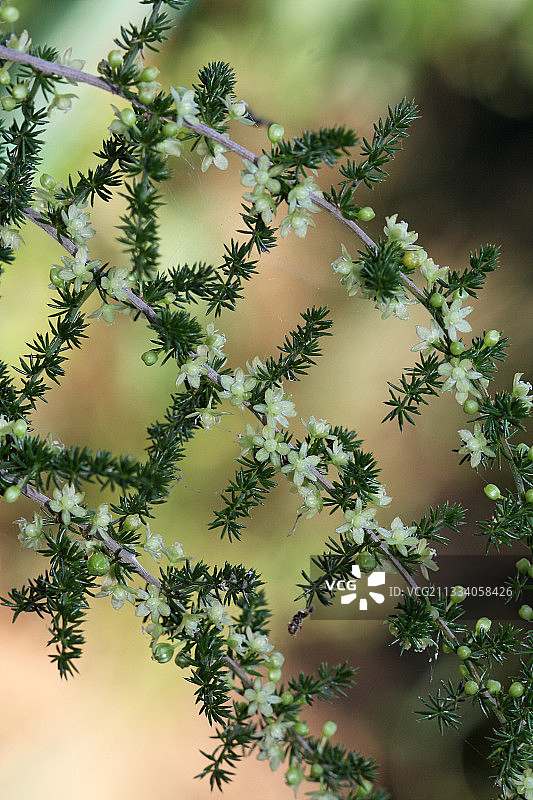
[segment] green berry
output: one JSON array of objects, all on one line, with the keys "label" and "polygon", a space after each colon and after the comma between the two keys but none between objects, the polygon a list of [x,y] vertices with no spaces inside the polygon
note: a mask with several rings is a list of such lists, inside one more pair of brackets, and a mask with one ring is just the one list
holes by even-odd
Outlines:
[{"label": "green berry", "polygon": [[137,530],[141,526],[141,522],[140,518],[138,514],[129,514],[125,519],[123,525],[123,530],[132,532]]},{"label": "green berry", "polygon": [[122,51],[118,49],[113,49],[108,54],[108,62],[112,68],[119,68],[122,64]]},{"label": "green berry", "polygon": [[11,77],[8,70],[4,68],[0,70],[0,85],[9,85],[10,81],[11,81]]},{"label": "green berry", "polygon": [[302,722],[296,722],[293,727],[295,733],[301,736],[307,736],[310,732],[310,728],[306,723]]},{"label": "green berry", "polygon": [[46,173],[42,173],[40,177],[40,183],[42,187],[47,191],[51,191],[56,187],[56,182],[54,178],[50,174]]},{"label": "green berry", "polygon": [[526,491],[525,495],[525,499],[527,503],[533,503],[533,489],[530,489]]},{"label": "green berry", "polygon": [[171,644],[167,643],[158,643],[153,649],[153,658],[160,663],[165,663],[171,660],[173,656],[174,652],[174,648]]},{"label": "green berry", "polygon": [[337,724],[333,721],[329,721],[325,722],[322,728],[322,736],[327,739],[331,737],[336,733],[337,729]]},{"label": "green berry", "polygon": [[153,350],[148,350],[141,355],[142,360],[147,366],[151,366],[158,362],[158,355],[157,351]]},{"label": "green berry", "polygon": [[496,485],[492,484],[487,484],[483,490],[488,498],[494,501],[498,500],[501,496],[500,490]]},{"label": "green berry", "polygon": [[167,292],[162,299],[162,302],[168,305],[172,304],[176,299],[176,295],[172,292]]},{"label": "green berry", "polygon": [[529,448],[528,454],[527,456],[529,460],[533,461],[533,446]]},{"label": "green berry", "polygon": [[527,573],[531,565],[530,564],[529,560],[525,558],[521,558],[520,560],[516,562],[516,568],[518,572],[523,574]]},{"label": "green berry", "polygon": [[148,105],[152,103],[156,95],[156,91],[157,91],[155,87],[149,87],[147,84],[146,88],[140,88],[138,94],[138,100],[145,105]]},{"label": "green berry", "polygon": [[268,132],[268,136],[269,140],[273,143],[277,143],[283,138],[284,134],[284,129],[282,125],[278,123],[272,123],[269,127]]},{"label": "green berry", "polygon": [[498,342],[500,338],[500,334],[499,331],[493,329],[486,333],[483,341],[484,345],[489,346],[495,346]]},{"label": "green berry", "polygon": [[533,608],[527,604],[523,604],[520,608],[518,612],[521,618],[528,621],[533,619]]},{"label": "green berry", "polygon": [[463,679],[469,679],[470,674],[468,668],[463,664],[462,663],[459,667],[459,672]]},{"label": "green berry", "polygon": [[7,5],[3,7],[0,11],[0,17],[4,22],[13,23],[19,19],[20,15],[20,11],[16,7]]},{"label": "green berry", "polygon": [[90,574],[101,576],[107,574],[110,568],[110,562],[106,555],[102,553],[93,553],[88,560],[88,570]]},{"label": "green berry", "polygon": [[455,341],[450,344],[450,350],[451,354],[455,356],[459,356],[463,353],[465,349],[465,344],[464,346],[463,342],[457,341]]},{"label": "green berry", "polygon": [[20,102],[26,99],[28,95],[28,90],[25,84],[17,84],[12,87],[12,95],[16,100]]},{"label": "green berry", "polygon": [[520,698],[524,694],[525,690],[524,684],[520,682],[513,682],[510,686],[508,690],[508,695],[516,699]]},{"label": "green berry", "polygon": [[54,286],[59,287],[64,286],[64,280],[60,276],[61,269],[58,267],[53,267],[50,271],[49,275],[50,281]]},{"label": "green berry", "polygon": [[294,697],[293,693],[289,691],[286,691],[282,693],[281,697],[281,701],[283,705],[289,705],[294,701]]},{"label": "green berry", "polygon": [[460,659],[464,660],[470,657],[472,651],[471,650],[468,646],[462,645],[457,650],[457,655]]},{"label": "green berry", "polygon": [[149,66],[144,68],[139,78],[140,82],[144,82],[148,83],[152,82],[156,80],[159,74],[159,69],[154,66]]},{"label": "green berry", "polygon": [[12,485],[5,489],[4,494],[4,498],[5,502],[9,503],[13,503],[17,501],[21,493],[20,487]]},{"label": "green berry", "polygon": [[15,99],[11,95],[7,95],[2,97],[0,103],[1,101],[2,108],[6,111],[11,111],[15,108],[17,104]]},{"label": "green berry", "polygon": [[431,295],[430,300],[430,305],[434,308],[438,308],[442,307],[445,302],[445,297],[440,293],[436,292]]},{"label": "green berry", "polygon": [[301,783],[304,778],[303,774],[300,769],[294,767],[290,767],[287,771],[285,775],[286,783],[289,785],[295,786]]},{"label": "green berry", "polygon": [[472,680],[468,680],[465,684],[464,689],[465,694],[470,695],[474,695],[478,693],[479,689],[479,685],[476,681]]},{"label": "green berry", "polygon": [[315,763],[311,766],[310,774],[311,772],[311,777],[315,778],[319,778],[323,775],[324,769],[321,764]]},{"label": "green berry", "polygon": [[377,565],[376,559],[373,553],[365,551],[359,553],[358,559],[358,563],[362,572],[369,573],[373,571]]},{"label": "green berry", "polygon": [[473,399],[469,399],[464,402],[463,409],[464,413],[468,415],[472,415],[476,414],[479,410],[479,405],[477,401]]},{"label": "green berry", "polygon": [[268,670],[268,675],[269,681],[277,682],[281,679],[282,675],[282,673],[281,669],[274,667]]},{"label": "green berry", "polygon": [[162,132],[165,137],[170,138],[175,137],[179,130],[178,125],[174,122],[166,122],[162,127]]},{"label": "green berry", "polygon": [[441,646],[442,652],[447,654],[453,652],[453,649],[447,642],[443,641]]},{"label": "green berry", "polygon": [[375,212],[371,207],[367,206],[362,208],[358,211],[356,215],[358,219],[364,222],[368,222],[375,218]]},{"label": "green berry", "polygon": [[132,127],[136,121],[136,117],[135,113],[132,108],[127,108],[123,109],[120,113],[120,118],[123,123],[126,127]]},{"label": "green berry", "polygon": [[190,664],[190,657],[186,654],[179,652],[176,656],[175,660],[175,664],[179,667],[183,669],[187,668]]},{"label": "green berry", "polygon": [[418,257],[415,251],[406,251],[402,257],[402,262],[405,267],[409,269],[415,269],[418,265]]},{"label": "green berry", "polygon": [[17,419],[13,425],[12,431],[15,436],[19,438],[23,437],[27,432],[28,427],[26,421],[23,419]]},{"label": "green berry", "polygon": [[475,633],[488,633],[491,627],[492,621],[486,617],[482,617],[477,620],[475,627]]},{"label": "green berry", "polygon": [[450,602],[455,604],[461,602],[465,599],[467,595],[467,591],[463,586],[457,585],[452,588],[450,595]]},{"label": "green berry", "polygon": [[280,668],[285,663],[285,658],[283,654],[279,652],[272,652],[268,657],[268,663],[269,667],[273,667]]},{"label": "green berry", "polygon": [[486,687],[488,691],[492,694],[496,694],[500,692],[502,687],[500,682],[496,680],[490,679],[486,682]]}]

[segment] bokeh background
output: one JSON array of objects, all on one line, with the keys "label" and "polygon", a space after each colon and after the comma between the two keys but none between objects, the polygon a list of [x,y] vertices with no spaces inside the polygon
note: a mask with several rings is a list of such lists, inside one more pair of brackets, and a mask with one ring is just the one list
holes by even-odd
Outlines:
[{"label": "bokeh background", "polygon": [[[239,94],[259,116],[282,122],[288,135],[319,126],[345,122],[367,137],[376,118],[404,96],[416,97],[422,115],[390,170],[391,178],[372,192],[361,188],[361,201],[377,210],[369,234],[379,236],[384,216],[397,212],[421,235],[419,240],[438,263],[464,267],[470,251],[486,241],[502,244],[502,265],[469,317],[475,330],[502,328],[513,343],[497,386],[510,387],[515,371],[532,378],[530,345],[533,147],[533,3],[525,0],[310,0],[198,0],[177,16],[177,25],[161,53],[146,58],[160,68],[162,85],[191,85],[199,68],[209,61],[224,60],[235,66]],[[437,689],[440,678],[455,677],[457,665],[452,655],[431,662],[428,653],[399,655],[382,623],[310,621],[295,640],[286,633],[287,622],[300,605],[295,600],[300,573],[341,520],[325,516],[303,523],[289,539],[298,504],[287,483],[279,486],[267,508],[255,510],[242,543],[228,544],[207,528],[239,449],[235,439],[248,420],[239,414],[225,417],[219,429],[198,433],[168,505],[158,511],[152,527],[169,542],[179,539],[190,556],[252,564],[263,573],[274,612],[272,637],[294,672],[346,660],[359,667],[357,683],[345,702],[314,708],[307,717],[316,732],[328,717],[339,722],[338,739],[381,763],[380,779],[395,800],[491,798],[482,718],[474,711],[459,732],[440,736],[432,723],[417,723],[418,696]],[[114,612],[106,599],[89,612],[86,649],[77,678],[62,683],[46,655],[46,624],[29,616],[12,626],[9,611],[0,608],[0,796],[14,800],[75,798],[208,798],[209,784],[192,779],[205,763],[198,749],[210,750],[209,727],[196,711],[192,691],[174,665],[155,665],[132,611]],[[382,425],[388,386],[413,359],[414,325],[425,321],[416,309],[408,322],[385,320],[368,303],[347,297],[330,267],[343,242],[354,254],[359,245],[322,212],[304,241],[291,236],[262,261],[258,276],[249,284],[237,313],[221,317],[231,366],[272,353],[308,305],[328,304],[335,319],[334,337],[325,341],[324,356],[304,383],[292,387],[301,417],[317,416],[353,428],[376,454],[393,504],[381,514],[382,525],[398,514],[406,521],[420,517],[430,505],[450,499],[469,506],[469,523],[449,546],[453,553],[482,553],[484,543],[474,538],[475,520],[491,515],[480,478],[451,452],[465,418],[450,394],[431,404],[414,430]],[[64,441],[143,455],[145,425],[160,415],[174,386],[174,367],[146,369],[138,357],[150,344],[144,327],[121,317],[113,327],[93,321],[87,346],[70,358],[64,383],[52,390],[36,415],[35,429]],[[228,173],[201,172],[197,155],[175,161],[175,178],[163,187],[168,202],[161,212],[161,268],[186,260],[220,261],[223,245],[239,226],[239,162],[231,155]],[[72,49],[92,73],[111,47],[120,24],[140,20],[149,7],[125,0],[21,0],[19,30],[26,26],[34,42]],[[23,343],[46,326],[48,270],[61,256],[60,248],[40,232],[25,226],[26,245],[1,280],[0,357],[13,362],[26,351]],[[70,171],[91,166],[111,118],[109,95],[81,85],[72,112],[54,115],[47,136],[43,169],[65,182]],[[31,553],[19,550],[13,518],[32,515],[31,503],[23,499],[14,507],[0,506],[0,594],[43,569]],[[290,795],[281,772],[248,758],[225,793],[231,800],[255,794],[266,800]],[[111,205],[95,204],[92,254],[114,264],[125,263],[113,239],[123,202],[118,198]],[[264,130],[239,127],[232,134],[256,152],[268,143]],[[90,503],[110,501],[87,490]]]}]

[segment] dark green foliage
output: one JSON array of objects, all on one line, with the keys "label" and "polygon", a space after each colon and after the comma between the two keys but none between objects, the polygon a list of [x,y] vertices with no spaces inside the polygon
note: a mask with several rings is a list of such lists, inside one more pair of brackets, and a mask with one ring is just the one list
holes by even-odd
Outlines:
[{"label": "dark green foliage", "polygon": [[471,296],[477,298],[477,291],[483,288],[487,275],[498,267],[499,263],[499,247],[490,244],[479,247],[479,252],[475,251],[470,254],[470,268],[466,268],[461,274],[457,270],[450,271],[447,281],[440,281],[447,289],[446,294],[451,294],[457,290],[464,290]]},{"label": "dark green foliage", "polygon": [[302,697],[305,703],[311,706],[316,700],[325,700],[331,703],[336,696],[346,696],[346,691],[354,682],[353,678],[357,671],[346,663],[330,668],[327,663],[322,663],[319,667],[316,676],[304,673],[300,673],[297,678],[291,678],[288,683],[290,690],[298,696]]},{"label": "dark green foliage", "polygon": [[444,528],[457,534],[460,525],[464,524],[465,510],[458,504],[449,503],[447,500],[442,506],[438,506],[430,509],[427,516],[423,516],[419,522],[415,523],[417,528],[417,536],[432,541],[446,543],[447,538],[438,532]]},{"label": "dark green foliage", "polygon": [[[195,99],[199,109],[199,115],[202,121],[222,133],[226,131],[227,127],[224,123],[227,116],[228,110],[224,100],[234,93],[236,81],[234,72],[231,66],[224,62],[214,62],[202,67],[198,74],[198,84],[192,85],[195,92]],[[206,140],[210,146],[210,141]]]},{"label": "dark green foliage", "polygon": [[61,676],[65,678],[78,671],[74,660],[82,656],[82,647],[85,641],[82,626],[88,605],[86,597],[91,594],[91,590],[95,585],[93,578],[88,575],[86,567],[86,556],[78,544],[70,539],[65,528],[61,526],[56,539],[45,533],[46,545],[40,553],[50,559],[50,569],[35,580],[29,579],[28,584],[19,590],[13,589],[9,594],[9,599],[1,599],[2,604],[13,610],[13,622],[21,612],[36,612],[40,617],[49,616],[48,624],[51,635],[47,646],[55,645],[55,652],[49,656],[56,663]]},{"label": "dark green foliage", "polygon": [[360,275],[365,288],[374,300],[380,302],[386,302],[395,298],[398,292],[403,289],[402,265],[402,247],[396,242],[388,242],[380,238],[375,247],[367,246],[364,251],[359,251],[360,259]]},{"label": "dark green foliage", "polygon": [[222,496],[225,505],[222,510],[214,512],[215,520],[210,523],[209,528],[214,529],[221,528],[221,537],[228,536],[230,542],[234,539],[240,540],[244,524],[238,520],[250,517],[250,509],[262,504],[269,491],[276,484],[273,480],[276,470],[268,464],[256,462],[251,458],[241,457],[236,462],[242,467],[235,474],[235,478],[230,481]]},{"label": "dark green foliage", "polygon": [[400,378],[400,385],[388,382],[390,399],[385,401],[385,405],[391,406],[392,410],[384,417],[383,422],[397,419],[401,431],[406,421],[414,425],[413,415],[420,415],[419,405],[428,405],[426,397],[438,395],[438,390],[444,383],[438,372],[438,367],[442,362],[434,352],[428,356],[421,355],[420,362],[411,367],[407,368]]},{"label": "dark green foliage", "polygon": [[330,128],[321,128],[317,131],[304,131],[300,137],[296,137],[293,142],[283,140],[272,147],[270,156],[274,164],[285,165],[288,171],[284,174],[292,181],[298,181],[307,175],[306,170],[315,169],[322,163],[332,167],[343,154],[347,153],[349,148],[354,146],[358,141],[355,132],[343,125]]},{"label": "dark green foliage", "polygon": [[341,166],[340,172],[347,180],[342,183],[347,187],[351,184],[365,183],[367,187],[372,188],[374,183],[383,181],[387,177],[387,173],[382,166],[393,159],[402,144],[402,140],[407,137],[409,128],[413,121],[419,117],[417,107],[414,101],[405,98],[393,108],[388,107],[388,115],[384,121],[380,118],[374,126],[372,141],[363,138],[362,154],[364,159],[357,165],[354,161],[348,161],[347,165]]},{"label": "dark green foliage", "polygon": [[280,352],[279,358],[269,357],[266,362],[264,368],[259,368],[255,373],[259,381],[264,382],[264,386],[254,393],[263,396],[266,388],[284,380],[299,380],[298,376],[307,374],[311,366],[315,364],[315,359],[321,355],[319,343],[322,336],[330,336],[329,330],[333,324],[327,317],[329,310],[325,307],[314,308],[308,309],[300,315],[305,322],[304,326],[299,325],[285,337],[283,345],[277,347]]}]

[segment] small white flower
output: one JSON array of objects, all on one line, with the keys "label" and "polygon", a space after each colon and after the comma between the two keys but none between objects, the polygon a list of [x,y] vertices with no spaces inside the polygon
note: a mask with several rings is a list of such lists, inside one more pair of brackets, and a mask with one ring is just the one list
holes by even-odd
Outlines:
[{"label": "small white flower", "polygon": [[471,465],[474,469],[480,464],[482,455],[485,455],[492,458],[496,455],[492,449],[488,445],[487,439],[482,432],[480,423],[475,422],[474,425],[474,433],[466,429],[461,429],[458,432],[465,445],[459,449],[459,455],[469,455]]},{"label": "small white flower", "polygon": [[226,607],[221,603],[215,599],[210,598],[203,604],[202,609],[211,623],[219,630],[221,630],[226,626],[232,626],[232,620]]},{"label": "small white flower", "polygon": [[135,279],[132,273],[125,267],[113,267],[101,281],[102,288],[108,293],[120,301],[126,301],[128,298],[128,291],[134,286]]},{"label": "small white flower", "polygon": [[315,224],[310,215],[307,211],[299,210],[297,209],[287,215],[281,222],[279,230],[282,238],[286,238],[291,229],[291,227],[298,238],[305,238],[309,226],[315,227]]},{"label": "small white flower", "polygon": [[257,653],[266,654],[270,653],[275,647],[271,644],[270,644],[268,636],[252,630],[250,626],[247,626],[246,631],[246,636],[249,649]]},{"label": "small white flower", "polygon": [[391,530],[379,527],[377,530],[386,541],[387,545],[395,547],[404,557],[408,554],[407,547],[413,545],[417,545],[418,541],[417,537],[412,534],[416,531],[416,526],[407,527],[403,523],[400,517],[395,517],[391,524]]},{"label": "small white flower", "polygon": [[331,263],[333,270],[341,276],[340,281],[347,291],[349,296],[354,296],[357,292],[362,283],[360,272],[360,267],[359,263],[354,261],[343,244],[341,244],[342,255]]},{"label": "small white flower", "polygon": [[285,394],[282,387],[268,388],[265,393],[264,402],[253,406],[254,410],[267,416],[267,424],[272,427],[279,425],[283,427],[289,427],[289,422],[287,418],[296,416],[296,411],[294,403],[289,399],[291,395]]},{"label": "small white flower", "polygon": [[244,410],[244,402],[250,399],[251,392],[258,381],[253,377],[247,376],[241,368],[237,368],[234,376],[230,375],[221,375],[221,383],[223,390],[219,395],[220,398],[225,398],[229,399],[231,404],[240,408],[240,410]]},{"label": "small white flower", "polygon": [[298,510],[298,514],[305,515],[305,519],[310,519],[318,512],[322,511],[323,505],[323,500],[320,492],[317,487],[311,484],[308,484],[298,487],[298,491],[303,499],[303,503]]},{"label": "small white flower", "polygon": [[439,374],[447,378],[442,387],[443,392],[451,391],[455,389],[456,393],[455,395],[457,402],[463,406],[468,397],[469,393],[477,397],[481,396],[471,382],[482,377],[482,375],[474,369],[472,361],[468,359],[451,358],[449,361],[439,365],[438,370]]},{"label": "small white flower", "polygon": [[457,341],[457,331],[464,332],[468,332],[472,330],[471,326],[464,318],[473,311],[473,307],[468,306],[462,309],[462,299],[458,298],[452,302],[450,307],[444,302],[442,309],[444,325],[452,341]]},{"label": "small white flower", "polygon": [[92,524],[90,532],[93,536],[97,533],[105,537],[107,534],[108,525],[113,521],[113,517],[109,512],[109,504],[100,504],[96,510],[92,519]]},{"label": "small white flower", "polygon": [[4,247],[16,250],[20,248],[21,243],[25,243],[18,229],[7,226],[0,226],[0,239]]},{"label": "small white flower", "polygon": [[357,498],[355,505],[355,509],[347,509],[344,514],[346,522],[342,525],[335,529],[337,533],[347,533],[353,540],[357,544],[362,544],[364,539],[365,531],[376,529],[377,524],[374,517],[377,512],[377,508],[368,508],[363,510],[361,498]]},{"label": "small white flower", "polygon": [[168,616],[170,613],[170,607],[166,602],[163,596],[161,597],[159,589],[153,585],[149,585],[147,591],[141,590],[136,590],[136,594],[143,602],[137,606],[135,612],[136,616],[142,617],[150,615],[152,622],[157,623],[160,616]]},{"label": "small white flower", "polygon": [[397,220],[398,214],[395,214],[389,217],[386,217],[386,224],[384,228],[384,232],[388,242],[394,241],[400,244],[405,249],[409,249],[410,245],[414,244],[418,238],[418,233],[413,231],[409,232],[408,229],[408,223],[404,221],[398,223]]},{"label": "small white flower", "polygon": [[291,450],[288,454],[288,463],[280,469],[285,474],[290,472],[294,472],[293,481],[296,486],[302,486],[305,479],[315,482],[317,478],[313,471],[317,466],[320,460],[319,456],[307,455],[307,441],[301,445],[300,450]]},{"label": "small white flower", "polygon": [[200,142],[197,148],[197,153],[203,157],[201,168],[201,172],[206,172],[213,163],[219,170],[226,170],[228,167],[228,159],[223,154],[228,150],[218,143],[211,143],[212,151],[205,142]]},{"label": "small white flower", "polygon": [[433,351],[433,345],[440,340],[444,333],[440,326],[432,319],[430,324],[430,328],[423,326],[416,326],[416,332],[421,341],[410,349],[414,352],[421,351],[423,355],[427,355]]},{"label": "small white flower", "polygon": [[20,530],[18,537],[22,547],[32,549],[36,552],[41,545],[43,519],[36,513],[34,513],[33,521],[29,522],[25,519],[20,519],[16,521]]},{"label": "small white flower", "polygon": [[181,365],[176,382],[176,386],[178,386],[186,380],[188,385],[192,388],[199,388],[201,379],[201,377],[207,375],[208,371],[207,366],[207,360],[206,356],[200,356],[198,357],[191,357]]},{"label": "small white flower", "polygon": [[289,192],[287,197],[289,205],[289,213],[293,212],[297,209],[314,212],[318,212],[318,208],[315,206],[311,197],[313,194],[322,197],[322,192],[319,186],[314,183],[312,177],[308,176],[302,181],[294,186]]},{"label": "small white flower", "polygon": [[248,650],[248,646],[246,636],[233,630],[230,630],[226,639],[226,643],[228,647],[235,652],[238,656],[244,656]]},{"label": "small white flower", "polygon": [[376,493],[370,495],[370,498],[377,506],[384,507],[388,506],[392,501],[392,497],[386,494],[386,486],[379,483],[378,488]]},{"label": "small white flower", "polygon": [[78,504],[84,499],[84,493],[77,492],[76,487],[72,484],[68,484],[59,489],[53,489],[53,495],[54,499],[50,501],[49,505],[52,511],[61,514],[62,521],[67,526],[70,522],[71,516],[80,517],[85,516],[86,512],[84,508]]},{"label": "small white flower", "polygon": [[515,373],[513,381],[513,385],[512,396],[519,398],[530,410],[533,405],[533,395],[528,394],[532,388],[532,384],[521,380],[523,373]]},{"label": "small white flower", "polygon": [[407,307],[410,305],[416,304],[416,300],[409,299],[403,290],[398,289],[394,297],[387,300],[378,301],[375,307],[382,312],[381,319],[386,319],[393,315],[403,321],[407,321],[409,318],[409,314]]},{"label": "small white flower", "polygon": [[153,557],[153,559],[157,562],[162,558],[165,552],[165,546],[161,535],[152,533],[150,529],[149,523],[146,523],[146,538],[142,548]]},{"label": "small white flower", "polygon": [[429,258],[426,258],[420,267],[421,274],[426,278],[428,291],[437,280],[445,277],[450,267],[440,267],[434,263],[433,259]]},{"label": "small white flower", "polygon": [[71,203],[67,211],[61,210],[61,216],[66,227],[67,233],[74,244],[83,247],[86,243],[86,239],[90,238],[95,235],[95,231],[90,227],[90,222],[89,213],[84,209],[88,203],[85,202],[81,203]]},{"label": "small white flower", "polygon": [[199,110],[195,100],[194,90],[183,87],[170,87],[170,91],[175,101],[177,115],[176,120],[178,126],[182,126],[184,121],[192,125],[198,123],[197,115]]},{"label": "small white flower", "polygon": [[246,689],[244,693],[244,697],[248,702],[248,711],[250,715],[254,713],[258,710],[266,717],[270,716],[274,713],[272,706],[282,701],[276,693],[276,688],[275,683],[269,681],[263,685],[259,677],[254,680],[253,688]]}]

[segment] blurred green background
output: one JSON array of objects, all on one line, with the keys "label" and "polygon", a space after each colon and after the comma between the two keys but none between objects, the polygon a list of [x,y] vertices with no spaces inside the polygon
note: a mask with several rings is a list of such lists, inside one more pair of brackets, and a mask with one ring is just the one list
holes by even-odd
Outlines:
[{"label": "blurred green background", "polygon": [[[259,116],[281,122],[290,137],[304,129],[344,122],[368,137],[374,121],[403,96],[416,97],[422,116],[391,169],[391,178],[372,193],[361,188],[361,203],[374,206],[377,218],[367,229],[377,238],[385,216],[399,211],[437,263],[463,267],[471,250],[488,241],[502,244],[502,264],[470,316],[474,330],[502,328],[512,343],[497,388],[510,387],[515,371],[532,378],[530,345],[533,147],[533,3],[522,0],[270,0],[196,0],[181,16],[162,53],[145,57],[161,69],[161,84],[190,86],[199,68],[209,61],[227,60],[235,67],[239,94]],[[222,542],[207,527],[239,450],[235,438],[249,420],[237,412],[215,430],[200,432],[190,447],[182,478],[151,528],[170,542],[181,540],[190,556],[252,564],[262,572],[274,611],[272,639],[287,656],[291,672],[346,660],[359,667],[357,683],[346,702],[313,709],[308,718],[315,731],[330,716],[339,722],[338,739],[381,762],[380,780],[395,800],[491,798],[482,718],[474,712],[459,732],[440,737],[433,724],[416,722],[417,697],[437,689],[440,678],[457,675],[453,655],[431,662],[429,653],[398,655],[383,624],[310,621],[295,640],[286,633],[287,622],[300,605],[294,601],[300,573],[341,519],[325,517],[301,523],[289,539],[299,501],[282,482],[266,508],[255,510],[242,544]],[[198,749],[211,750],[208,724],[197,714],[192,692],[174,666],[155,665],[131,610],[116,614],[105,599],[89,613],[86,650],[77,679],[61,683],[45,652],[46,623],[29,617],[11,625],[9,612],[0,609],[1,684],[0,749],[0,798],[27,800],[38,790],[41,798],[208,798],[209,784],[191,779],[205,763]],[[333,310],[335,336],[325,342],[323,357],[304,384],[292,386],[299,413],[355,428],[368,449],[375,450],[393,504],[381,514],[381,525],[399,515],[406,521],[420,517],[431,504],[450,499],[469,506],[469,523],[450,545],[451,553],[482,553],[483,543],[472,538],[476,520],[491,515],[480,478],[451,452],[465,418],[450,394],[431,404],[416,427],[400,433],[394,425],[382,425],[388,381],[413,361],[414,325],[426,323],[416,308],[409,322],[383,321],[371,305],[345,295],[330,267],[343,242],[354,255],[359,244],[322,212],[304,241],[291,236],[262,261],[259,274],[246,288],[246,299],[235,314],[222,316],[219,327],[227,333],[229,363],[234,367],[271,353],[307,306],[326,304]],[[64,441],[142,455],[146,423],[160,416],[176,380],[173,365],[147,370],[138,357],[150,344],[144,327],[121,317],[113,327],[93,321],[86,349],[72,354],[62,387],[53,389],[35,417],[35,429]],[[230,156],[229,173],[202,172],[195,154],[173,162],[176,177],[163,188],[168,202],[161,212],[161,268],[186,260],[220,261],[223,245],[239,226],[240,187],[238,158]],[[21,0],[17,32],[26,26],[34,42],[72,50],[91,73],[111,48],[120,24],[140,20],[149,9],[130,0]],[[37,229],[24,228],[25,246],[1,280],[0,358],[13,362],[26,351],[24,342],[46,326],[48,270],[61,256],[60,248]],[[65,182],[70,171],[91,166],[111,118],[110,96],[80,85],[72,112],[52,117],[42,168]],[[43,568],[36,558],[19,550],[13,518],[32,515],[31,503],[21,500],[16,507],[0,507],[0,594]],[[290,795],[281,774],[249,758],[225,793],[228,799],[259,793],[266,800]],[[110,206],[96,203],[92,219],[98,234],[91,242],[93,256],[121,265],[125,261],[113,238],[123,202],[118,198]],[[256,152],[267,145],[265,131],[237,126],[231,134]],[[90,503],[110,501],[89,489]],[[329,174],[318,178],[327,189]]]}]

